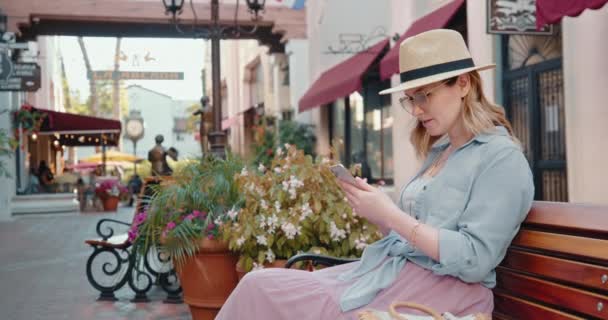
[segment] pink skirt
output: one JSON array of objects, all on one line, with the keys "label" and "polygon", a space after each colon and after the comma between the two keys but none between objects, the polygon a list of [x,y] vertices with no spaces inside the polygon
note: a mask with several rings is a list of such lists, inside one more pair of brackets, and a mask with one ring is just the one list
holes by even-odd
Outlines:
[{"label": "pink skirt", "polygon": [[[450,312],[455,315],[460,316],[476,313],[492,314],[493,306],[493,295],[491,290],[479,284],[469,284],[450,276],[439,276],[408,261],[391,287],[381,291],[371,303],[361,308],[342,313],[339,306],[339,299],[343,291],[356,281],[341,281],[337,279],[338,275],[353,267],[354,262],[313,272],[276,268],[271,268],[248,273],[232,293],[217,316],[215,320],[235,320],[239,319],[256,320],[285,319],[309,320],[328,319],[357,319],[357,313],[368,308],[386,311],[391,303],[397,301],[405,301],[421,303],[441,312]],[[419,314],[415,311],[400,309],[402,313]]]}]

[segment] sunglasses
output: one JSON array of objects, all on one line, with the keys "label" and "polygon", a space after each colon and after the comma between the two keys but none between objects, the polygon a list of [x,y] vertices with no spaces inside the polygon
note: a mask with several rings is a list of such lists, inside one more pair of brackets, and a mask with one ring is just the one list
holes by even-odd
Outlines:
[{"label": "sunglasses", "polygon": [[414,115],[414,107],[417,106],[421,107],[427,104],[429,99],[428,96],[435,90],[445,85],[449,81],[444,81],[432,88],[425,91],[419,91],[415,93],[411,96],[406,95],[403,97],[399,98],[399,102],[402,108],[410,114]]}]

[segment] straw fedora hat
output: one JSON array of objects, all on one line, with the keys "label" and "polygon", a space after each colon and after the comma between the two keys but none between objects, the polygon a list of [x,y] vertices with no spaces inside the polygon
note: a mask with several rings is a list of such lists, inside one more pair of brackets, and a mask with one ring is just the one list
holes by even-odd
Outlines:
[{"label": "straw fedora hat", "polygon": [[399,50],[399,69],[401,76],[403,82],[397,86],[381,91],[380,94],[388,94],[402,91],[426,85],[435,82],[451,78],[475,70],[479,71],[494,68],[496,64],[491,64],[480,66],[476,66],[473,61],[462,36],[457,31],[445,29],[437,29],[422,33],[405,39],[401,44]]}]

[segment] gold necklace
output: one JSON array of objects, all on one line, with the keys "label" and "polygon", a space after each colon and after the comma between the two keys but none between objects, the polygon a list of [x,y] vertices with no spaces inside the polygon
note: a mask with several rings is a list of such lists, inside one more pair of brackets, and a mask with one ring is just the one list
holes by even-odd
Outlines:
[{"label": "gold necklace", "polygon": [[435,160],[427,170],[426,174],[424,175],[431,177],[432,177],[436,174],[436,170],[439,166],[439,165],[444,163],[447,159],[451,153],[452,145],[449,145]]}]

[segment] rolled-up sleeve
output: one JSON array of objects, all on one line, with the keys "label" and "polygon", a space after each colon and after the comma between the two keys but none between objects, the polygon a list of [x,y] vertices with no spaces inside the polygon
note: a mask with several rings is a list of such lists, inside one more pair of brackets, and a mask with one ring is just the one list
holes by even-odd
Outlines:
[{"label": "rolled-up sleeve", "polygon": [[432,267],[433,271],[438,274],[455,276],[466,282],[481,282],[500,262],[504,256],[509,245],[518,231],[521,223],[525,218],[532,204],[534,193],[534,186],[528,163],[520,150],[516,148],[509,148],[498,151],[481,171],[473,183],[470,193],[469,201],[464,210],[458,223],[457,230],[439,229],[439,262]]}]

